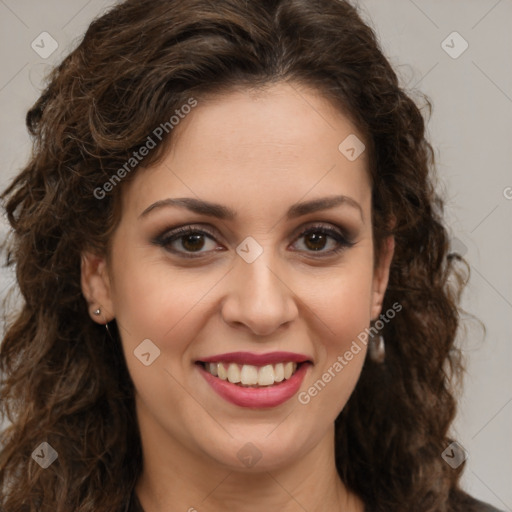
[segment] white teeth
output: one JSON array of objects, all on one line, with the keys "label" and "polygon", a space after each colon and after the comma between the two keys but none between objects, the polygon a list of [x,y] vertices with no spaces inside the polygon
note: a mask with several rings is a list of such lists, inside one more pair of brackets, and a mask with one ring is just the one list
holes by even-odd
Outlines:
[{"label": "white teeth", "polygon": [[287,362],[284,366],[284,377],[285,379],[289,379],[291,376],[294,370],[294,363],[290,362]]},{"label": "white teeth", "polygon": [[208,363],[208,367],[209,371],[212,375],[216,376],[218,375],[217,368],[217,363]]},{"label": "white teeth", "polygon": [[228,368],[227,375],[227,380],[228,380],[232,383],[237,383],[241,381],[241,373],[239,368],[237,364],[233,363],[231,363]]},{"label": "white teeth", "polygon": [[267,365],[260,368],[258,372],[258,385],[262,386],[274,384],[275,379],[274,376],[274,370],[272,365]]},{"label": "white teeth", "polygon": [[269,386],[290,378],[295,372],[298,365],[294,362],[287,362],[285,363],[269,364],[261,367],[250,365],[239,365],[235,363],[209,363],[205,364],[205,368],[208,372],[217,377],[235,384],[239,384],[245,386]]},{"label": "white teeth", "polygon": [[253,385],[258,384],[258,367],[251,365],[243,365],[240,375],[241,379],[241,383],[245,385]]},{"label": "white teeth", "polygon": [[227,372],[222,363],[218,363],[217,367],[218,377],[223,380],[227,380]]},{"label": "white teeth", "polygon": [[279,363],[275,365],[274,372],[274,381],[276,382],[280,382],[284,380],[284,367],[283,363]]}]

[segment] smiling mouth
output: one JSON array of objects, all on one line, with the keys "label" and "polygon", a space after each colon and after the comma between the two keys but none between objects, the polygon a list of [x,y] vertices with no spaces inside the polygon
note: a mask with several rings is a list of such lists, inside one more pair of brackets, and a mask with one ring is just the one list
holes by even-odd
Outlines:
[{"label": "smiling mouth", "polygon": [[196,363],[213,376],[241,387],[252,388],[258,388],[275,386],[291,378],[295,373],[305,362],[285,362],[260,366],[223,362],[209,362],[197,361]]}]

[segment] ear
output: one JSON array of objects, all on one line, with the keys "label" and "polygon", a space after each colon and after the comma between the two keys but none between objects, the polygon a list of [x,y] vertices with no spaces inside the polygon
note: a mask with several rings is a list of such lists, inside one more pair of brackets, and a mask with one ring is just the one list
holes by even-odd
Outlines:
[{"label": "ear", "polygon": [[[81,258],[81,284],[82,292],[89,305],[89,313],[92,319],[98,323],[103,324],[112,320],[115,315],[111,295],[111,284],[107,269],[106,260],[89,252],[83,252]],[[93,312],[99,308],[101,311],[100,315],[95,315]]]},{"label": "ear", "polygon": [[394,252],[395,242],[393,236],[388,236],[383,242],[381,248],[381,252],[378,265],[374,268],[374,273],[372,289],[371,320],[376,320],[379,316],[382,309],[382,305],[386,289],[388,284],[390,267]]}]

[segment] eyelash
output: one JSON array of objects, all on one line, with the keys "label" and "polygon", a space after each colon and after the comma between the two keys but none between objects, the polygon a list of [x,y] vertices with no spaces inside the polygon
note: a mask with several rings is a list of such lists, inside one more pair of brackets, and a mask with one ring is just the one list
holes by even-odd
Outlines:
[{"label": "eyelash", "polygon": [[[175,241],[188,235],[195,234],[204,235],[215,241],[215,235],[209,231],[203,228],[199,229],[191,225],[177,228],[169,232],[167,231],[153,240],[153,243],[160,246],[173,253],[185,258],[192,259],[204,257],[205,252],[190,253],[170,249],[169,245]],[[318,233],[329,236],[337,242],[337,246],[333,249],[329,251],[319,251],[320,256],[313,256],[317,258],[332,256],[341,252],[355,245],[355,242],[348,237],[333,229],[325,227],[324,225],[309,226],[298,235],[297,240],[312,233]],[[315,251],[305,251],[310,253],[315,254]]]}]

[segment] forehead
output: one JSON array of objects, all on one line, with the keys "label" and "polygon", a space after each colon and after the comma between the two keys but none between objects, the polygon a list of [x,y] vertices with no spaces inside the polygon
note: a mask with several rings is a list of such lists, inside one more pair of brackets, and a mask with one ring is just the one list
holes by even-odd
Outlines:
[{"label": "forehead", "polygon": [[301,200],[338,193],[352,196],[364,206],[369,194],[368,158],[364,150],[357,159],[347,158],[346,146],[360,143],[356,150],[361,151],[363,138],[351,121],[315,90],[288,84],[279,84],[260,90],[240,90],[198,100],[198,105],[175,126],[167,154],[157,165],[140,171],[125,192],[126,207],[141,212],[150,202],[173,196],[193,196],[222,203],[222,198],[238,211],[253,204],[248,199],[270,206],[275,202],[291,204]]}]

